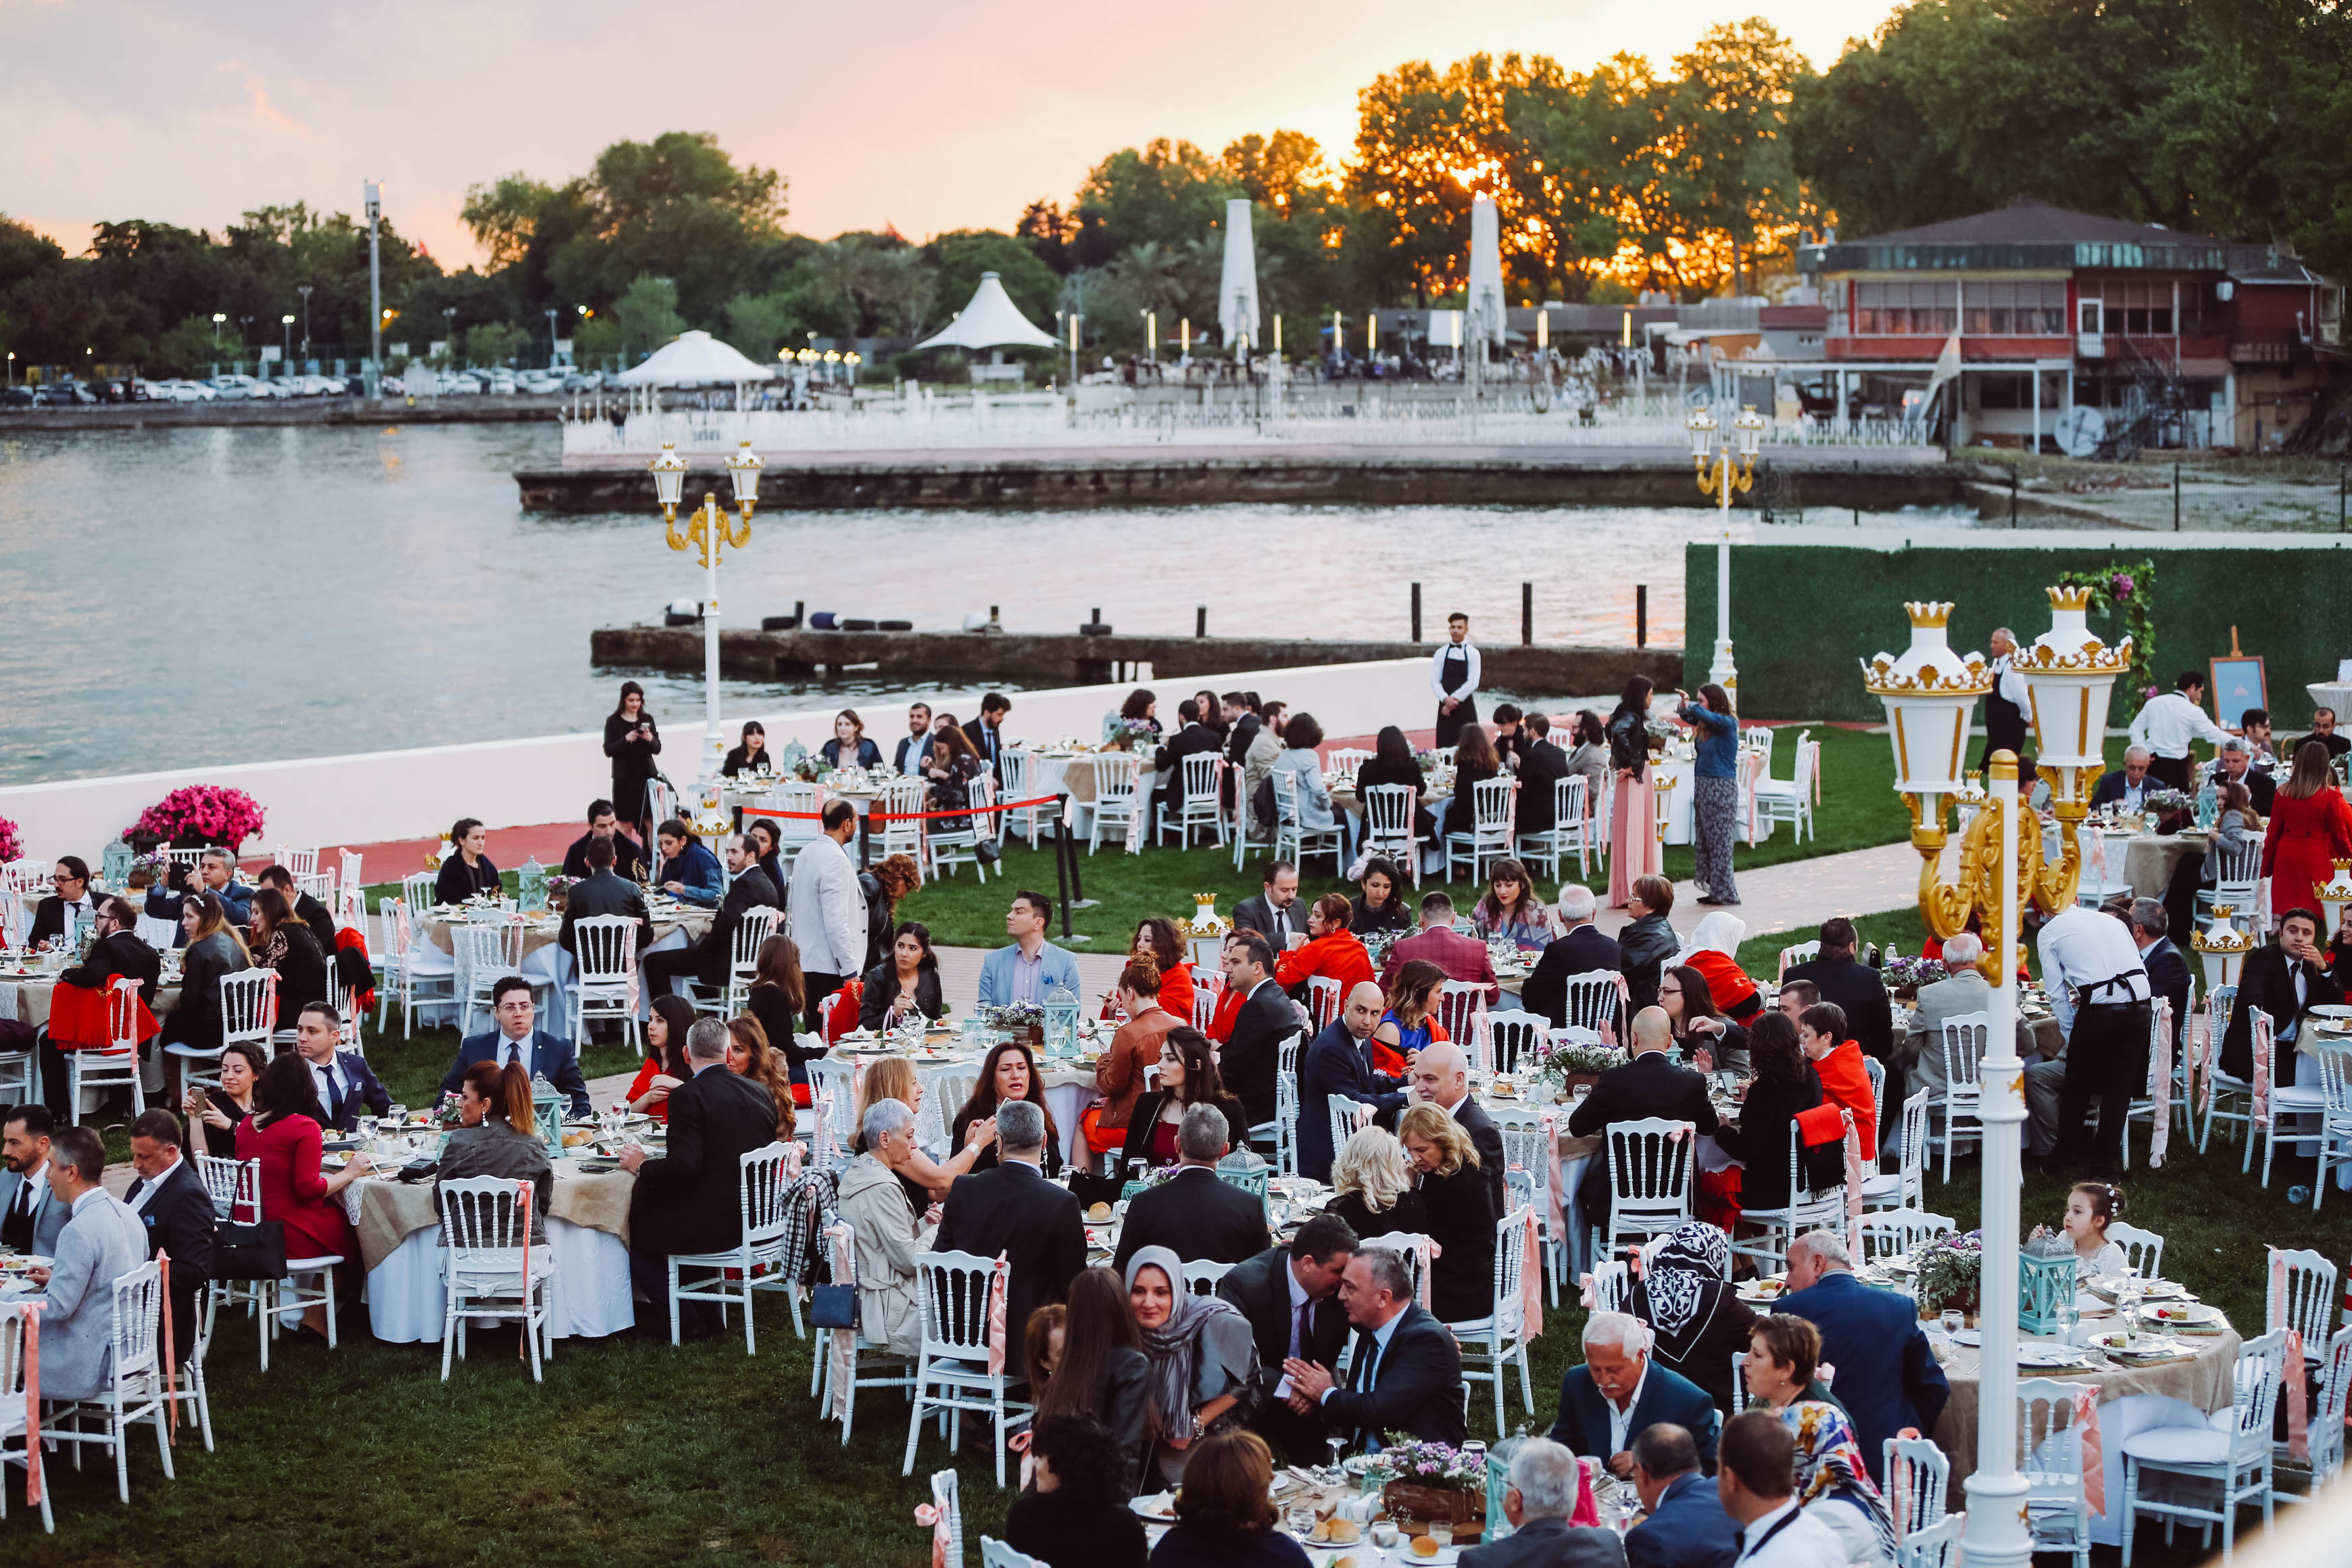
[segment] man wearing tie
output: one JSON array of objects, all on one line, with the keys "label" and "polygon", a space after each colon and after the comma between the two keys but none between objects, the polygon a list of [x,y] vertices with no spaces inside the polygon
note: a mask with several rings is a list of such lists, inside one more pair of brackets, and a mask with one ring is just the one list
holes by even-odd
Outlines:
[{"label": "man wearing tie", "polygon": [[0,1163],[5,1163],[5,1174],[0,1174],[0,1245],[18,1253],[54,1257],[57,1242],[69,1217],[69,1206],[56,1202],[47,1175],[56,1120],[49,1110],[40,1103],[12,1107],[0,1134]]},{"label": "man wearing tie", "polygon": [[1010,701],[1000,693],[992,691],[983,695],[980,717],[965,724],[963,728],[976,752],[988,766],[993,782],[1001,787],[1003,784],[1002,759],[1004,747],[1002,733],[1002,727],[1011,707]]},{"label": "man wearing tie", "polygon": [[34,946],[49,938],[60,938],[71,944],[80,925],[95,923],[98,910],[89,891],[89,875],[86,862],[75,856],[65,856],[57,862],[51,879],[56,893],[41,900],[36,910],[28,939]]},{"label": "man wearing tie", "polygon": [[1237,1265],[1216,1284],[1216,1294],[1248,1317],[1257,1342],[1262,1397],[1250,1426],[1294,1462],[1307,1463],[1321,1453],[1325,1431],[1316,1405],[1286,1386],[1282,1369],[1290,1359],[1335,1365],[1349,1329],[1336,1295],[1359,1241],[1344,1221],[1320,1214],[1306,1223],[1288,1245],[1274,1247]]},{"label": "man wearing tie", "polygon": [[1412,1300],[1411,1277],[1402,1255],[1381,1247],[1356,1252],[1341,1279],[1339,1299],[1356,1334],[1348,1385],[1342,1388],[1325,1366],[1298,1358],[1283,1363],[1293,1391],[1319,1407],[1328,1428],[1364,1452],[1378,1451],[1384,1434],[1401,1431],[1418,1440],[1459,1445],[1467,1437],[1459,1347],[1447,1328]]},{"label": "man wearing tie", "polygon": [[296,1024],[296,1049],[310,1065],[325,1130],[331,1134],[353,1131],[362,1105],[374,1116],[387,1115],[392,1102],[389,1094],[360,1053],[340,1050],[340,1016],[331,1005],[316,1002],[304,1007]]},{"label": "man wearing tie", "polygon": [[501,1065],[517,1059],[534,1079],[544,1078],[567,1096],[571,1115],[584,1119],[592,1113],[586,1083],[571,1046],[534,1028],[535,1009],[530,982],[519,975],[507,975],[493,984],[492,1012],[498,1026],[494,1030],[466,1038],[440,1088],[445,1094],[459,1093],[465,1070],[477,1062],[490,1061]]}]

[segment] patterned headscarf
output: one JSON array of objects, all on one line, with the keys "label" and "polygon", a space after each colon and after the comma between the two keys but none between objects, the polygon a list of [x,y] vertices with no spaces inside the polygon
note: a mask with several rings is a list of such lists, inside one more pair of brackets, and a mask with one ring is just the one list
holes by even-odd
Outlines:
[{"label": "patterned headscarf", "polygon": [[1680,1365],[1696,1351],[1731,1289],[1727,1282],[1732,1264],[1729,1238],[1720,1227],[1694,1221],[1673,1231],[1658,1247],[1643,1283],[1657,1352],[1670,1364]]},{"label": "patterned headscarf", "polygon": [[1154,1246],[1139,1248],[1129,1259],[1124,1282],[1131,1294],[1139,1271],[1146,1267],[1158,1268],[1170,1282],[1173,1299],[1170,1317],[1156,1328],[1138,1327],[1150,1365],[1151,1385],[1162,1431],[1181,1433],[1191,1430],[1192,1411],[1192,1394],[1200,1334],[1210,1320],[1222,1313],[1240,1316],[1238,1310],[1219,1297],[1195,1295],[1187,1288],[1181,1259],[1169,1247]]},{"label": "patterned headscarf", "polygon": [[1837,1498],[1853,1505],[1869,1520],[1885,1561],[1895,1560],[1896,1542],[1892,1518],[1868,1471],[1852,1426],[1839,1407],[1822,1401],[1797,1400],[1780,1411],[1795,1441],[1794,1469],[1798,1502],[1805,1508],[1824,1498]]}]

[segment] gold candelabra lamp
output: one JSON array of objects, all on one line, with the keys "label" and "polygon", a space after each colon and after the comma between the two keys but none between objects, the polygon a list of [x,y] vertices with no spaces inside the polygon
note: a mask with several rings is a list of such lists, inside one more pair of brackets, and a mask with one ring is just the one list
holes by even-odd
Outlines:
[{"label": "gold candelabra lamp", "polygon": [[688,468],[688,459],[666,441],[660,455],[648,465],[665,520],[667,542],[674,552],[697,548],[707,580],[701,617],[705,646],[706,725],[698,784],[710,787],[719,777],[726,745],[719,719],[719,659],[718,571],[725,547],[741,548],[748,544],[763,464],[746,439],[725,463],[740,520],[730,518],[709,491],[681,532],[677,514]]},{"label": "gold candelabra lamp", "polygon": [[1672,816],[1672,793],[1680,782],[1678,776],[1657,777],[1654,770],[1653,784],[1656,840],[1662,848],[1666,844]]},{"label": "gold candelabra lamp", "polygon": [[2062,841],[2062,866],[2052,872],[2046,903],[2059,909],[2073,901],[2080,881],[2080,827],[2089,813],[2093,794],[2105,766],[2104,750],[2112,690],[2116,680],[2130,670],[2133,645],[2129,637],[2110,647],[2087,628],[2087,611],[2093,590],[2081,586],[2051,586],[2046,591],[2053,616],[2053,627],[2012,657],[2012,667],[2026,685],[2035,740],[2036,773],[2051,791],[2051,812],[2058,821]]},{"label": "gold candelabra lamp", "polygon": [[1721,432],[1711,406],[1699,407],[1686,421],[1696,481],[1703,494],[1713,496],[1717,502],[1720,526],[1717,541],[1717,639],[1708,679],[1724,689],[1737,709],[1738,679],[1731,641],[1729,602],[1729,510],[1734,494],[1751,490],[1766,421],[1749,405],[1732,422],[1732,432]]}]

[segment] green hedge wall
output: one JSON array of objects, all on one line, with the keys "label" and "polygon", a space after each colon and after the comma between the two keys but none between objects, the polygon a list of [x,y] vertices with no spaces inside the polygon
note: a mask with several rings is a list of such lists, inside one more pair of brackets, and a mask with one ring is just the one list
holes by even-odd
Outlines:
[{"label": "green hedge wall", "polygon": [[[2045,590],[2061,572],[2155,561],[2156,672],[2161,685],[2230,651],[2234,624],[2242,652],[2263,655],[2268,696],[2281,733],[2299,731],[2309,720],[2308,682],[2333,680],[2340,658],[2352,657],[2352,550],[2317,542],[2308,549],[2032,548],[1988,542],[1983,547],[1880,550],[1808,545],[1738,545],[1731,550],[1732,630],[1743,712],[1754,717],[1880,721],[1884,710],[1864,691],[1858,662],[1882,650],[1898,654],[1909,640],[1906,600],[1952,600],[1951,644],[1961,652],[1983,649],[1992,628],[2007,624],[2028,643],[2051,626]],[[1695,689],[1712,658],[1716,611],[1714,545],[1686,545],[1685,684]],[[2111,638],[2120,634],[2111,617],[2093,616],[2093,629]],[[2136,708],[2117,693],[2111,721]]]}]

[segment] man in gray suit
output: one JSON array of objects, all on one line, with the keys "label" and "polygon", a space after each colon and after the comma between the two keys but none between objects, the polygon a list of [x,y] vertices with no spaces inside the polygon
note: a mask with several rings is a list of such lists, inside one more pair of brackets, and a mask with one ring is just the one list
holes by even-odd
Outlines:
[{"label": "man in gray suit", "polygon": [[[1976,966],[1985,952],[1981,938],[1964,931],[1946,940],[1943,945],[1943,960],[1949,977],[1920,988],[1904,1044],[1902,1063],[1906,1074],[1916,1073],[1912,1081],[1929,1089],[1931,1106],[1940,1101],[1949,1082],[1941,1028],[1945,1019],[1990,1010],[1990,985]],[[2036,1047],[2030,1026],[2021,1014],[2016,1026],[2016,1045],[2021,1059],[2031,1059]],[[1888,1118],[1899,1118],[1899,1107],[1889,1106]]]},{"label": "man in gray suit", "polygon": [[50,1266],[30,1269],[29,1278],[43,1291],[41,1377],[43,1395],[54,1399],[92,1398],[111,1386],[110,1355],[115,1329],[112,1283],[147,1262],[147,1238],[142,1221],[100,1184],[105,1161],[103,1143],[96,1131],[75,1125],[56,1132],[48,1162],[48,1181],[58,1205],[71,1212]]},{"label": "man in gray suit", "polygon": [[52,1257],[68,1218],[68,1207],[54,1197],[47,1175],[52,1153],[53,1114],[44,1106],[36,1102],[9,1109],[0,1142],[0,1162],[6,1169],[0,1176],[0,1247],[36,1256]]},{"label": "man in gray suit", "polygon": [[1568,1522],[1578,1500],[1580,1482],[1577,1458],[1565,1447],[1544,1438],[1529,1438],[1522,1444],[1510,1467],[1502,1506],[1516,1532],[1502,1540],[1463,1552],[1461,1568],[1625,1568],[1626,1553],[1622,1540],[1612,1529],[1571,1526]]}]

